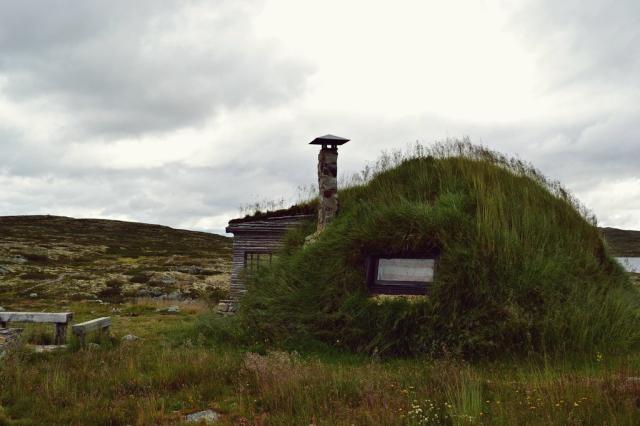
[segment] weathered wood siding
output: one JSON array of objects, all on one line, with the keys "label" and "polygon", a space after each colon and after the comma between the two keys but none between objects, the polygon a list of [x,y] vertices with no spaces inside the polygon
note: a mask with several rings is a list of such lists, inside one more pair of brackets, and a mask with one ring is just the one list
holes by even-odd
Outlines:
[{"label": "weathered wood siding", "polygon": [[302,215],[300,216],[291,216],[271,218],[260,220],[235,223],[230,223],[226,231],[234,234],[232,267],[230,293],[230,299],[237,300],[246,291],[243,277],[243,273],[245,266],[245,253],[274,253],[282,247],[283,239],[287,231],[314,217],[313,215]]}]

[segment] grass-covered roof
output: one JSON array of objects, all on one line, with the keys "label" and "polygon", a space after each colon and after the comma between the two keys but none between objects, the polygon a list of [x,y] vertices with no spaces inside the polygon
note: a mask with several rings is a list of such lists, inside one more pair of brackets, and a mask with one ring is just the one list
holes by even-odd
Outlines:
[{"label": "grass-covered roof", "polygon": [[[455,354],[468,357],[514,353],[574,350],[616,351],[638,346],[640,342],[639,295],[620,266],[610,256],[597,229],[594,217],[557,184],[549,181],[527,164],[464,142],[427,148],[419,146],[409,155],[383,158],[364,181],[340,191],[341,213],[314,243],[303,246],[304,236],[314,230],[312,225],[289,236],[288,244],[274,266],[255,276],[241,305],[239,320],[259,338],[285,345],[317,343],[359,351],[398,355],[427,354]],[[380,298],[369,295],[365,282],[365,258],[370,255],[431,252],[435,247],[441,252],[435,283],[425,298]]]}]

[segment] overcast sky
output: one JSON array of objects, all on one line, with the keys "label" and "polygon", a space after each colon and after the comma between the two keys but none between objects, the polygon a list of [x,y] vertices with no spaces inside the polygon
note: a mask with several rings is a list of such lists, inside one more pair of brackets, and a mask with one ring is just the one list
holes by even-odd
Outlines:
[{"label": "overcast sky", "polygon": [[551,178],[558,179],[598,216],[601,225],[640,230],[640,0],[443,1],[265,0],[170,1],[150,0],[0,0],[0,215],[43,214],[108,218],[163,224],[175,227],[222,232],[228,220],[239,215],[239,207],[258,199],[280,198],[295,199],[298,185],[314,183],[317,149],[306,144],[316,136],[331,133],[353,139],[340,150],[340,172],[355,172],[385,149],[404,148],[407,144],[468,135],[475,142],[531,162]]}]

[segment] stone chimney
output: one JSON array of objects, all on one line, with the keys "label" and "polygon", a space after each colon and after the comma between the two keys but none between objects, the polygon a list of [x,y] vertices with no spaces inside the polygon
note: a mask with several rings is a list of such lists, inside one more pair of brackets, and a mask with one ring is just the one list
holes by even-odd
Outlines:
[{"label": "stone chimney", "polygon": [[316,233],[322,232],[338,213],[337,172],[338,146],[350,141],[347,139],[332,135],[326,135],[315,139],[310,144],[322,145],[318,158],[319,207],[318,216],[317,229]]}]

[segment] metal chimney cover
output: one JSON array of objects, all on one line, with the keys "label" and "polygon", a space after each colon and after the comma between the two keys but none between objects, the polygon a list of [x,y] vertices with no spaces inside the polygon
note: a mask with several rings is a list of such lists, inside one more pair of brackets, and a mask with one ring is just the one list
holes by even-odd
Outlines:
[{"label": "metal chimney cover", "polygon": [[338,146],[344,144],[349,141],[349,139],[329,134],[323,136],[315,138],[310,144],[321,145],[329,145]]}]

